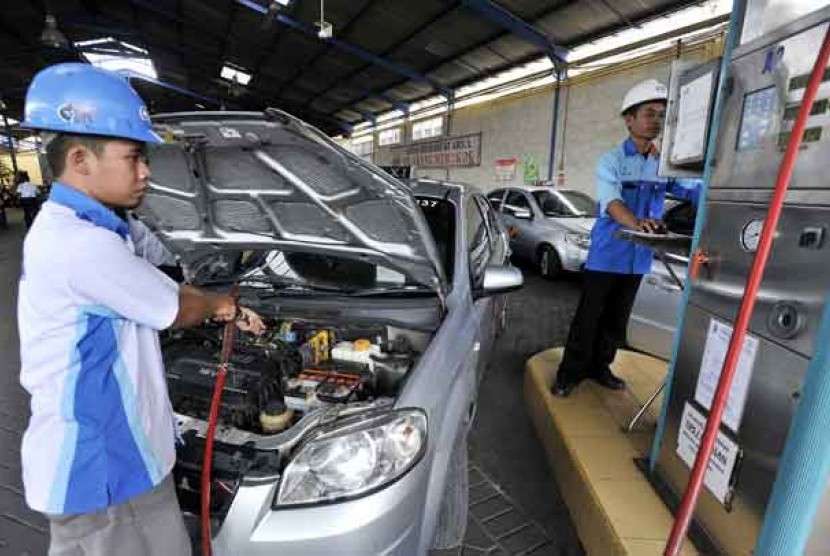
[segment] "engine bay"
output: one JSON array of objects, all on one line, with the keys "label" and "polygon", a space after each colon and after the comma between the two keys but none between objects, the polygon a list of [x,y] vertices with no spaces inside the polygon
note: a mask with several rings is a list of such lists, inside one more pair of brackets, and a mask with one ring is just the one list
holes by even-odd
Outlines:
[{"label": "engine bay", "polygon": [[[384,326],[328,326],[293,320],[269,322],[268,331],[260,337],[240,332],[236,335],[223,391],[218,426],[259,436],[275,435],[287,430],[309,413],[317,409],[394,397],[418,354],[419,335]],[[197,421],[207,421],[222,345],[222,325],[209,324],[198,328],[172,332],[161,341],[170,396],[175,412]]]}]

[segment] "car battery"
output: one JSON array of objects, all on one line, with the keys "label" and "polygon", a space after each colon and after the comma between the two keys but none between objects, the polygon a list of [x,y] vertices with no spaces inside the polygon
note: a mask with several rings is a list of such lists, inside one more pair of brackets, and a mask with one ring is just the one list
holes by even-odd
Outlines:
[{"label": "car battery", "polygon": [[365,399],[371,393],[374,377],[365,364],[353,362],[337,362],[328,361],[304,370],[296,377],[287,380],[285,387],[285,403],[288,408],[301,412],[307,412],[317,407]]}]

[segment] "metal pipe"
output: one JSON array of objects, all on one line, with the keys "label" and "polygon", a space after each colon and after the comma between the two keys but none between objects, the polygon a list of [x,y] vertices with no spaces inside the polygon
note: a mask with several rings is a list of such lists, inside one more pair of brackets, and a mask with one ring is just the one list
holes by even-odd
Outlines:
[{"label": "metal pipe", "polygon": [[[451,137],[452,126],[455,107],[455,98],[454,94],[447,97],[447,104],[448,108],[447,115],[447,137]],[[450,167],[448,166],[445,168],[446,172],[446,180],[449,181],[450,179]]]},{"label": "metal pipe", "polygon": [[802,389],[802,395],[793,418],[777,475],[766,511],[755,553],[760,555],[775,554],[804,554],[807,542],[830,472],[830,445],[827,441],[827,432],[830,428],[830,406],[827,402],[830,398],[830,344],[826,341],[830,336],[830,296],[825,301],[822,323],[817,336],[817,350],[810,363]]},{"label": "metal pipe", "polygon": [[625,429],[625,432],[631,433],[641,418],[649,408],[665,387],[666,383],[665,378],[664,380],[640,408],[632,418]]},{"label": "metal pipe", "polygon": [[3,122],[6,135],[8,143],[9,153],[10,159],[12,164],[12,168],[14,173],[14,179],[16,179],[18,172],[18,168],[15,151],[13,138],[11,134],[11,128],[7,116],[3,113]]},{"label": "metal pipe", "polygon": [[830,54],[830,27],[828,27],[822,46],[814,65],[786,150],[780,166],[773,197],[767,212],[756,253],[748,276],[744,294],[729,344],[718,384],[689,481],[677,513],[676,519],[664,551],[664,556],[674,556],[678,554],[689,525],[703,483],[704,477],[715,443],[748,327],[754,307],[757,294],[771,249],[774,236],[813,102],[824,74]]},{"label": "metal pipe", "polygon": [[553,113],[551,129],[550,149],[548,165],[548,180],[553,180],[554,174],[557,137],[561,89],[562,85],[562,71],[558,69],[555,70],[556,80],[553,103]]}]

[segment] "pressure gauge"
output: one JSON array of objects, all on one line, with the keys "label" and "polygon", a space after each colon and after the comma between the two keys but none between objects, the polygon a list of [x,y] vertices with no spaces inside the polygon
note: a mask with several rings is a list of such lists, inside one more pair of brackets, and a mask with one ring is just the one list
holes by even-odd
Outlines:
[{"label": "pressure gauge", "polygon": [[753,219],[746,223],[743,228],[741,234],[741,244],[744,249],[749,252],[755,252],[758,247],[760,238],[764,223],[764,219]]}]

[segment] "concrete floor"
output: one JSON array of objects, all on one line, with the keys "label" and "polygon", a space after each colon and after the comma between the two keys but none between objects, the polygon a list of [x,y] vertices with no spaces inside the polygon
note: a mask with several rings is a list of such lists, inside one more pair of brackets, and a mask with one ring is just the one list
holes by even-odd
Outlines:
[{"label": "concrete floor", "polygon": [[[573,279],[556,282],[545,282],[531,271],[526,271],[526,287],[510,296],[508,325],[481,386],[478,415],[470,438],[470,517],[464,546],[460,550],[442,551],[442,555],[512,554],[555,555],[580,555],[582,550],[564,504],[525,409],[522,390],[524,362],[528,357],[549,347],[563,344],[578,296],[579,286]],[[0,450],[0,555],[32,556],[45,554],[48,543],[48,526],[44,518],[25,507],[20,477],[19,444],[28,417],[28,399],[18,383],[19,362],[15,304],[23,231],[19,210],[9,211],[10,229],[0,231],[0,354],[0,444],[4,449]]]}]

